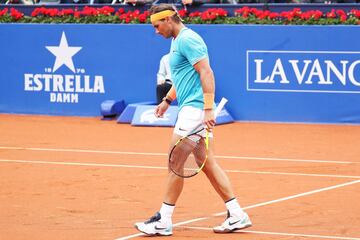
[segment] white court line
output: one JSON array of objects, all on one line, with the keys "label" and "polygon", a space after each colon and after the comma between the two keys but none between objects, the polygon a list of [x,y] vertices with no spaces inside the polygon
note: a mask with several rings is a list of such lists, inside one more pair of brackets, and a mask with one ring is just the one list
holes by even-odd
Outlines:
[{"label": "white court line", "polygon": [[[153,169],[168,170],[168,167],[154,166],[135,165],[117,164],[110,164],[92,163],[70,162],[49,161],[33,160],[23,160],[19,159],[15,160],[7,159],[0,159],[0,162],[7,163],[17,163],[34,164],[38,164],[61,165],[80,166],[103,167],[113,167],[120,168]],[[277,172],[256,171],[236,170],[227,170],[223,170],[230,173],[237,173],[256,174],[279,175],[299,176],[318,177],[341,178],[360,179],[360,176],[342,175],[320,174],[295,173]]]},{"label": "white court line", "polygon": [[278,172],[258,171],[254,171],[238,170],[225,170],[226,172],[233,173],[240,173],[259,174],[278,175],[283,175],[300,176],[319,177],[327,177],[340,178],[344,178],[359,179],[360,177],[360,176],[342,175],[323,174],[316,174],[300,173],[296,173]]},{"label": "white court line", "polygon": [[[360,238],[354,237],[350,237],[330,236],[321,235],[305,234],[288,233],[272,232],[258,231],[244,230],[236,231],[236,232],[247,233],[248,233],[264,235],[273,235],[284,236],[303,237],[313,238],[332,239],[352,240],[360,240]],[[183,226],[183,228],[191,229],[202,230],[213,231],[212,228],[199,227]]]},{"label": "white court line", "polygon": [[[0,162],[15,163],[40,164],[66,165],[75,166],[82,166],[105,167],[113,167],[132,168],[155,169],[167,170],[167,167],[145,166],[128,165],[114,164],[107,164],[89,163],[67,162],[60,162],[42,161],[20,160],[16,160],[0,159]],[[292,199],[312,194],[341,187],[353,184],[360,182],[360,180],[356,180],[354,181],[337,185],[308,192],[291,196],[278,199],[245,207],[244,206],[244,210],[263,206],[275,203]],[[283,173],[262,172],[250,171],[235,171],[238,172],[250,173],[271,174],[283,174],[290,175],[313,176],[331,177],[352,178],[360,178],[360,176],[352,176],[330,175],[309,174]],[[179,226],[208,219],[209,217],[205,217],[201,218],[198,218],[185,221],[174,224],[174,226]],[[120,238],[117,240],[123,239],[127,239],[144,235],[141,233],[131,235],[124,238]],[[225,215],[227,212],[221,212],[219,213],[215,213],[210,217]],[[228,172],[235,172],[232,170]]]},{"label": "white court line", "polygon": [[[255,208],[272,204],[288,200],[305,196],[334,189],[354,184],[360,183],[360,180],[356,180],[354,181],[348,182],[341,184],[334,185],[329,187],[322,188],[307,192],[277,199],[270,201],[265,202],[256,204],[242,208],[245,209],[243,210]],[[221,212],[213,214],[209,217],[207,217],[192,219],[174,224],[173,227],[184,225],[190,223],[206,220],[211,218],[211,217],[224,215],[228,212]],[[116,240],[124,240],[129,239],[140,236],[142,236],[145,234],[139,233],[131,235],[115,239]]]},{"label": "white court line", "polygon": [[0,162],[17,163],[37,164],[41,164],[58,165],[62,165],[79,166],[83,166],[102,167],[109,167],[128,168],[133,168],[152,169],[159,169],[163,170],[164,169],[168,169],[167,167],[151,166],[130,165],[114,164],[108,164],[90,163],[70,162],[64,162],[48,161],[20,160],[0,159]]},{"label": "white court line", "polygon": [[[88,153],[112,154],[133,155],[161,156],[167,156],[167,153],[160,153],[142,152],[120,151],[97,150],[85,149],[69,149],[59,148],[61,149],[53,148],[45,148],[23,147],[0,146],[0,149],[15,150],[41,151],[67,152]],[[241,159],[248,160],[271,161],[281,161],[298,162],[321,163],[346,164],[355,164],[358,162],[345,161],[329,160],[307,159],[282,158],[257,157],[247,156],[232,156],[216,155],[215,158],[228,159]]]}]

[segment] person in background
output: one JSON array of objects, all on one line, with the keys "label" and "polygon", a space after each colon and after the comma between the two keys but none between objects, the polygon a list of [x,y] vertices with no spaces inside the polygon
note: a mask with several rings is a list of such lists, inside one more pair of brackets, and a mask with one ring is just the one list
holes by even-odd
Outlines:
[{"label": "person in background", "polygon": [[170,70],[169,59],[169,54],[166,54],[161,58],[160,63],[159,69],[157,75],[157,84],[156,88],[157,104],[160,104],[163,100],[163,99],[167,94],[172,86],[171,74]]}]

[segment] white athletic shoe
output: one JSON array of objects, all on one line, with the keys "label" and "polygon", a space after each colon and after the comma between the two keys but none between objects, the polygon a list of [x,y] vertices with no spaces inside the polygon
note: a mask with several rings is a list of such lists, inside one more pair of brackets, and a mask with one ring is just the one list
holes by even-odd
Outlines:
[{"label": "white athletic shoe", "polygon": [[164,236],[168,236],[172,235],[172,224],[167,224],[160,221],[161,220],[161,216],[159,212],[158,212],[148,220],[144,222],[141,222],[135,223],[135,227],[141,232],[145,233],[147,235],[153,236],[157,235]]},{"label": "white athletic shoe", "polygon": [[252,226],[252,224],[248,215],[245,212],[241,218],[233,216],[230,216],[229,210],[228,213],[226,220],[222,223],[222,225],[214,227],[213,230],[216,233],[229,233],[238,230],[244,229]]}]

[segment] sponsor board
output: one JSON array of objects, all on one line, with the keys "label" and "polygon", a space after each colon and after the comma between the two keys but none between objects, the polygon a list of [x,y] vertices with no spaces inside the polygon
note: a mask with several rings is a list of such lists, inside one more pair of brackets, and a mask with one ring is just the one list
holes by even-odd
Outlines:
[{"label": "sponsor board", "polygon": [[175,126],[176,121],[178,112],[178,107],[176,106],[170,106],[163,116],[159,118],[155,116],[155,110],[157,106],[158,105],[139,105],[138,107],[137,105],[131,124],[133,125],[154,126]]},{"label": "sponsor board", "polygon": [[274,51],[248,50],[246,63],[247,67],[247,91],[299,92],[340,93],[360,93],[360,52],[338,51]]},{"label": "sponsor board", "polygon": [[81,96],[85,94],[105,94],[104,75],[90,75],[86,73],[86,67],[79,67],[73,62],[73,57],[81,51],[86,50],[79,46],[70,46],[68,42],[66,33],[63,30],[59,45],[55,46],[49,45],[45,46],[49,54],[52,54],[55,58],[52,66],[44,66],[44,72],[34,72],[30,70],[23,74],[24,92],[31,92],[35,95],[43,95],[38,93],[47,93],[49,103],[57,103],[76,104],[81,101]]}]

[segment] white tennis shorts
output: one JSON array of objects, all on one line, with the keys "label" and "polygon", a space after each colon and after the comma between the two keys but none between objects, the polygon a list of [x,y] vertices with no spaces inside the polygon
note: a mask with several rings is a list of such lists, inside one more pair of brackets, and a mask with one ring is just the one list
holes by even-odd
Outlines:
[{"label": "white tennis shorts", "polygon": [[[177,121],[174,129],[174,133],[183,137],[196,131],[196,129],[200,130],[200,129],[205,127],[206,125],[201,123],[203,123],[204,115],[204,111],[201,109],[190,106],[185,106],[179,111]],[[205,137],[206,131],[207,130],[203,130],[200,134]],[[212,133],[209,133],[209,137],[213,137]]]}]

